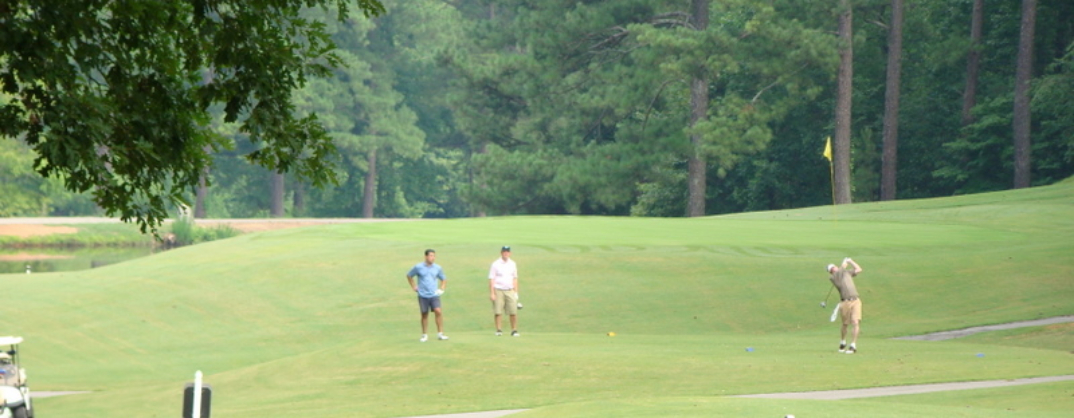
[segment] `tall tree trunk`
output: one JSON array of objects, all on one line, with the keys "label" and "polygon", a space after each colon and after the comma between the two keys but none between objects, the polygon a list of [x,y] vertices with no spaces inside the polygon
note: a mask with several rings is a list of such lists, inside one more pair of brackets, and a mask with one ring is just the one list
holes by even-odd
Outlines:
[{"label": "tall tree trunk", "polygon": [[305,216],[305,199],[306,189],[303,183],[295,183],[292,187],[293,191],[292,204],[292,216],[298,217],[301,216]]},{"label": "tall tree trunk", "polygon": [[837,79],[836,118],[833,151],[835,200],[836,204],[851,204],[850,161],[850,143],[851,121],[853,64],[852,19],[852,12],[850,0],[841,0],[841,10],[838,20],[838,34],[841,45],[839,50],[840,62]]},{"label": "tall tree trunk", "polygon": [[[469,173],[470,177],[470,184],[481,189],[487,189],[487,185],[483,182],[480,184],[475,184],[473,169],[472,158],[469,161],[470,167]],[[488,153],[488,141],[482,141],[477,150],[477,153],[483,155]],[[481,208],[476,208],[473,213],[475,217],[488,217],[487,210],[483,207]]]},{"label": "tall tree trunk", "polygon": [[207,197],[208,190],[207,183],[207,179],[210,174],[210,168],[207,167],[202,170],[196,191],[195,205],[193,214],[195,219],[203,219],[207,217],[207,210],[205,202]]},{"label": "tall tree trunk", "polygon": [[368,167],[365,179],[365,183],[363,192],[362,215],[363,218],[373,218],[376,201],[377,161],[377,149],[375,148],[368,153],[367,158]]},{"label": "tall tree trunk", "polygon": [[284,174],[279,172],[273,172],[271,176],[271,192],[270,213],[270,217],[275,218],[284,217]]},{"label": "tall tree trunk", "polygon": [[[706,193],[707,162],[701,152],[702,139],[700,134],[694,133],[691,137],[691,153],[688,159],[688,192],[687,217],[694,217],[704,216],[706,209],[705,197]],[[691,86],[691,110],[690,127],[694,126],[707,115],[708,91],[708,81],[701,79],[693,79]]]},{"label": "tall tree trunk", "polygon": [[1019,48],[1018,53],[1014,97],[1013,124],[1014,144],[1014,188],[1025,188],[1030,186],[1031,180],[1031,120],[1029,96],[1029,90],[1032,71],[1033,45],[1036,16],[1036,0],[1023,0]]},{"label": "tall tree trunk", "polygon": [[900,99],[903,11],[903,0],[891,0],[891,18],[888,37],[888,53],[886,82],[885,111],[883,123],[883,140],[880,200],[886,201],[895,200],[897,183],[897,157]]},{"label": "tall tree trunk", "polygon": [[[701,135],[694,133],[691,137],[691,152],[688,158],[688,189],[687,216],[692,217],[704,216],[706,210],[705,206],[707,163],[701,151],[702,141]],[[707,116],[708,96],[708,82],[699,76],[691,81],[691,108],[690,127],[693,127]],[[692,20],[695,30],[706,31],[709,20],[709,0],[692,0]]]},{"label": "tall tree trunk", "polygon": [[967,72],[966,84],[963,96],[963,105],[961,119],[962,126],[966,126],[973,123],[972,109],[976,106],[976,93],[978,81],[978,76],[980,64],[980,48],[982,36],[983,16],[983,4],[984,0],[974,0],[971,18],[971,34],[970,32],[971,43],[969,53],[967,59]]}]

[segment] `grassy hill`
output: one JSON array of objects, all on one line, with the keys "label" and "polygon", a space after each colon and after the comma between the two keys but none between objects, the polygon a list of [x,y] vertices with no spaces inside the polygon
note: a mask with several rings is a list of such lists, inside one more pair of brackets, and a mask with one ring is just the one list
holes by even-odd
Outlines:
[{"label": "grassy hill", "polygon": [[[1074,407],[1074,382],[986,391],[970,391],[852,401],[792,401],[728,398],[722,395],[830,389],[1074,374],[1074,328],[1062,325],[946,342],[900,341],[889,337],[1074,313],[1074,181],[1053,186],[979,195],[686,219],[578,217],[515,217],[334,225],[244,235],[84,272],[1,275],[7,333],[28,338],[22,350],[34,390],[91,390],[93,394],[41,399],[35,405],[45,417],[177,417],[183,386],[200,369],[214,389],[213,416],[236,418],[293,414],[318,417],[387,417],[527,408],[519,417],[606,416],[955,416],[1066,416]],[[838,355],[838,328],[819,305],[830,286],[823,268],[850,255],[865,268],[857,280],[865,306],[859,355]],[[448,341],[420,343],[417,304],[403,274],[433,247],[450,280],[444,299]],[[504,244],[511,245],[520,268],[523,303],[520,338],[494,337],[487,291],[487,268]]]}]

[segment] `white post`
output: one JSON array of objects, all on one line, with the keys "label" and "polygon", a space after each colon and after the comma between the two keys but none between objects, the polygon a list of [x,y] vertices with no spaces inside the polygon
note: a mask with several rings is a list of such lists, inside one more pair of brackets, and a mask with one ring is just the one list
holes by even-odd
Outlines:
[{"label": "white post", "polygon": [[202,373],[199,369],[195,374],[194,389],[193,397],[192,414],[192,418],[200,418],[200,410],[202,386]]}]

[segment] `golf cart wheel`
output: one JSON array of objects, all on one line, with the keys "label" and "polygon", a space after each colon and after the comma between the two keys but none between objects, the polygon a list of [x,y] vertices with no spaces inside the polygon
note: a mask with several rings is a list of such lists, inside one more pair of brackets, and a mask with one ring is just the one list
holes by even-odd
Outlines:
[{"label": "golf cart wheel", "polygon": [[19,406],[12,410],[13,414],[13,418],[29,418],[28,412],[24,404],[23,406]]}]

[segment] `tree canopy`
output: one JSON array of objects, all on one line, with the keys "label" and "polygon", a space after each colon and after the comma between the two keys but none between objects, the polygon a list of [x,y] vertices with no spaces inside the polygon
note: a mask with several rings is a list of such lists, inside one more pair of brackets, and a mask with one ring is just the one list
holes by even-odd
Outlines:
[{"label": "tree canopy", "polygon": [[[859,0],[822,3],[785,0],[385,0],[356,3],[369,19],[347,15],[354,1],[121,2],[0,2],[0,134],[17,139],[0,148],[1,214],[17,216],[82,213],[88,194],[104,209],[152,227],[177,205],[195,200],[197,216],[434,217],[528,214],[691,216],[833,204],[833,176],[846,203],[880,200],[884,181],[891,199],[921,198],[1006,189],[1014,178],[1013,112],[1022,0]],[[1074,176],[1074,121],[1070,91],[1074,74],[1074,1],[1039,0],[1028,88],[1033,186]],[[850,50],[846,93],[837,102],[840,50]],[[839,168],[832,171],[820,152],[831,135]],[[899,22],[903,28],[900,49],[888,41]],[[840,15],[844,18],[846,39],[839,39]],[[898,112],[884,101],[898,96]]]},{"label": "tree canopy", "polygon": [[[95,202],[110,214],[139,223],[144,231],[158,227],[170,206],[187,202],[184,196],[195,187],[204,169],[210,166],[212,153],[227,148],[229,144],[209,128],[211,106],[222,105],[225,121],[237,123],[256,149],[246,156],[252,162],[278,172],[290,171],[319,185],[334,178],[326,162],[335,149],[315,115],[296,116],[291,93],[312,77],[328,76],[339,61],[323,22],[305,19],[300,12],[307,7],[334,9],[341,20],[348,16],[348,2],[343,0],[93,1],[38,0],[0,3],[0,87],[7,97],[0,108],[0,134],[23,139],[37,155],[33,166],[40,175],[62,178],[69,190],[91,193]],[[385,11],[379,0],[360,0],[357,6],[369,17]]]}]

